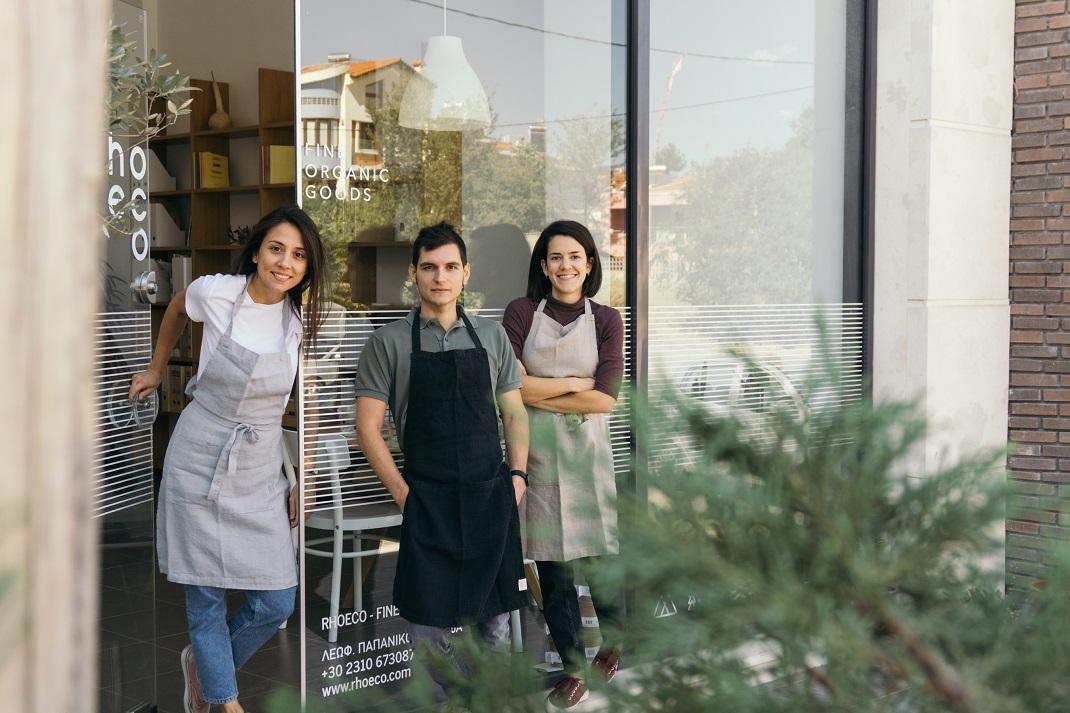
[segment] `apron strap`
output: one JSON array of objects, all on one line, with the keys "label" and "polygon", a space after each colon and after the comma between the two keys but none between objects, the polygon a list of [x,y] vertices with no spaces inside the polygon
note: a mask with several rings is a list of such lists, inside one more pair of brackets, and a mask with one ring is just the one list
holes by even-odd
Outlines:
[{"label": "apron strap", "polygon": [[483,347],[476,333],[475,329],[461,305],[457,305],[458,314],[463,321],[475,348],[482,349]]},{"label": "apron strap", "polygon": [[547,302],[546,298],[543,298],[539,303],[535,312],[540,314],[543,313],[545,306]]},{"label": "apron strap", "polygon": [[420,331],[421,327],[420,322],[421,318],[419,305],[412,312],[411,338],[412,344],[412,352],[416,353],[421,351]]},{"label": "apron strap", "polygon": [[235,300],[228,324],[223,334],[228,338],[231,336],[233,324],[240,308],[243,303],[252,279],[252,274],[246,276],[246,280],[245,285]]},{"label": "apron strap", "polygon": [[[411,329],[412,349],[414,353],[421,351],[420,342],[420,322],[421,318],[418,306],[413,312],[413,317]],[[475,348],[482,349],[483,347],[477,335],[474,327],[465,312],[462,306],[458,304],[456,309],[459,317],[461,318],[472,341]]]},{"label": "apron strap", "polygon": [[592,312],[589,298],[584,298],[584,312],[585,316],[591,316]]},{"label": "apron strap", "polygon": [[281,316],[282,324],[282,339],[280,351],[288,354],[289,330],[290,322],[295,316],[293,307],[290,299],[289,294],[285,294],[283,300],[284,303]]}]

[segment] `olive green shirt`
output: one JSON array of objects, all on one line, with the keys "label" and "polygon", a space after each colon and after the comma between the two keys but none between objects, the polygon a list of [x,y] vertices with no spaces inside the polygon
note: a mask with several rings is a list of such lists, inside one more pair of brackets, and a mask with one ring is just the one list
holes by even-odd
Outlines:
[{"label": "olive green shirt", "polygon": [[[403,437],[409,397],[411,342],[411,327],[415,310],[405,317],[377,329],[369,339],[362,351],[355,378],[355,395],[370,397],[386,402],[392,412],[400,446],[404,447]],[[496,395],[521,388],[522,383],[518,364],[503,325],[491,319],[468,315],[480,341],[488,356],[491,388]],[[438,321],[421,317],[421,349],[430,352],[475,348],[462,319],[458,318],[447,333]]]}]

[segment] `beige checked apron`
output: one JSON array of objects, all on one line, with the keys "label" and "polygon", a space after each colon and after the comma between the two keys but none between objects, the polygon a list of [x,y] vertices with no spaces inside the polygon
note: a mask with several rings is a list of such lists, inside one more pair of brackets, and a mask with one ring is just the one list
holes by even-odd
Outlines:
[{"label": "beige checked apron", "polygon": [[[534,560],[567,561],[583,557],[618,553],[618,544],[615,534],[617,515],[615,503],[616,487],[607,414],[559,414],[529,407],[530,449],[528,462],[529,488],[522,502],[525,556]],[[522,351],[521,360],[529,376],[594,378],[598,364],[598,348],[596,327],[589,300],[585,299],[584,314],[568,325],[561,325],[544,313],[546,299],[539,303]]]}]

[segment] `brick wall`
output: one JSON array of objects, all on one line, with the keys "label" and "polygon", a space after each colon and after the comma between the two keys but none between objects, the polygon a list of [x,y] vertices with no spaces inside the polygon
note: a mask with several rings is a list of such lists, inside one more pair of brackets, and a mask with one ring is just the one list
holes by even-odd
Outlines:
[{"label": "brick wall", "polygon": [[1070,498],[1070,32],[1070,3],[1063,1],[1017,0],[1015,32],[1015,83],[1010,240],[1010,277],[1011,307],[1009,437],[1018,449],[1009,461],[1013,488],[1020,494],[1018,510],[1007,523],[1007,581],[1010,586],[1029,584],[1036,575],[1042,575],[1042,544],[1051,538],[1070,539],[1070,511],[1062,515],[1044,499],[1051,496]]}]

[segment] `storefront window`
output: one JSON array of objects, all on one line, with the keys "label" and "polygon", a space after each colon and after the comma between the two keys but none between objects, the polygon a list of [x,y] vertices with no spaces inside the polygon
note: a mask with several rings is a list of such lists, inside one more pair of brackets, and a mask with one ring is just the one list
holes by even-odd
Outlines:
[{"label": "storefront window", "polygon": [[[650,385],[653,393],[682,392],[703,402],[714,412],[754,421],[774,402],[799,402],[807,380],[815,373],[819,340],[816,318],[827,324],[834,357],[844,369],[845,397],[860,394],[861,307],[855,295],[845,295],[844,241],[857,237],[844,233],[845,157],[845,127],[848,0],[820,2],[773,1],[759,6],[723,1],[660,0],[651,4],[649,206]],[[669,437],[659,443],[681,445]]]},{"label": "storefront window", "polygon": [[[407,279],[411,243],[421,227],[447,220],[466,240],[472,273],[463,297],[466,310],[498,320],[508,302],[525,294],[531,246],[548,222],[566,218],[584,223],[594,236],[605,274],[596,301],[625,311],[624,160],[626,73],[625,36],[626,4],[621,0],[575,3],[562,0],[474,0],[445,10],[446,32],[457,39],[490,104],[490,124],[457,130],[408,129],[400,119],[407,88],[427,85],[425,57],[429,40],[443,33],[444,9],[436,3],[304,0],[300,4],[299,90],[303,121],[314,117],[349,129],[332,133],[303,133],[299,190],[303,207],[314,217],[328,246],[335,284],[324,344],[305,370],[305,454],[315,473],[306,490],[315,510],[306,524],[305,541],[320,552],[305,555],[306,691],[309,701],[336,700],[369,686],[396,697],[402,711],[413,656],[408,630],[391,603],[399,513],[355,443],[353,377],[364,344],[376,327],[404,316],[417,295]],[[556,664],[535,609],[525,609],[513,624],[515,640],[539,663]],[[385,438],[399,464],[403,461],[389,415]],[[341,551],[331,538],[336,523],[345,530]],[[627,468],[626,436],[619,467]],[[332,104],[312,104],[314,97],[334,99]]]},{"label": "storefront window", "polygon": [[[723,0],[587,0],[471,0],[443,5],[423,0],[301,0],[297,5],[297,67],[293,66],[291,3],[261,4],[263,55],[248,59],[253,46],[233,48],[225,31],[191,33],[178,19],[192,14],[187,4],[157,3],[150,12],[117,0],[114,13],[156,41],[200,86],[194,117],[152,142],[151,244],[132,262],[128,242],[109,244],[105,307],[97,326],[102,348],[98,421],[103,425],[97,511],[103,523],[101,710],[124,710],[153,700],[164,710],[180,704],[175,661],[187,638],[181,590],[153,571],[153,468],[158,472],[182,400],[182,385],[199,363],[192,337],[172,354],[165,399],[139,409],[117,408],[135,365],[145,362],[163,311],[132,300],[129,283],[154,266],[175,281],[228,270],[238,247],[227,240],[268,209],[298,199],[322,230],[333,279],[330,314],[302,370],[302,443],[290,442],[304,468],[308,514],[301,536],[301,627],[278,633],[279,646],[242,673],[243,697],[297,684],[297,650],[304,664],[299,683],[311,708],[363,709],[351,699],[390,699],[379,709],[411,711],[415,647],[392,599],[401,515],[356,443],[354,374],[373,330],[406,314],[418,296],[406,279],[412,241],[421,227],[448,220],[466,240],[472,273],[463,298],[467,311],[495,319],[525,290],[532,245],[551,220],[579,220],[593,233],[604,275],[596,301],[620,311],[626,334],[641,334],[649,368],[634,375],[626,352],[626,373],[654,397],[669,393],[699,400],[713,412],[757,423],[774,403],[796,403],[818,365],[818,317],[825,325],[847,398],[861,394],[859,275],[849,256],[858,231],[845,217],[852,192],[851,63],[863,41],[854,23],[863,0],[776,0],[759,6]],[[489,121],[459,128],[410,129],[401,118],[407,90],[429,85],[429,45],[442,33],[456,38],[489,106]],[[627,140],[628,6],[650,9],[639,21],[650,37],[641,125],[650,127],[643,156]],[[511,621],[513,641],[544,672],[560,668],[537,608],[530,606]],[[626,417],[631,396],[626,387],[609,419],[617,487],[627,493],[636,446]],[[646,456],[656,459],[692,453],[665,421],[651,423]],[[223,186],[199,186],[193,166],[204,151],[229,157],[230,173]],[[218,76],[234,126],[218,131],[207,125],[212,75]],[[627,233],[630,191],[638,191],[650,213],[636,236]],[[583,593],[584,644],[592,655],[601,641],[595,613]],[[197,2],[204,15],[229,12],[233,23],[254,21],[242,4]],[[687,592],[667,593],[652,616],[665,618],[687,610]],[[650,263],[627,275],[629,244],[644,247]],[[405,464],[390,414],[383,435],[399,467]],[[648,168],[646,186],[626,185],[627,166]],[[628,294],[638,294],[649,311],[633,315]],[[129,175],[110,179],[129,194],[137,187]],[[127,146],[126,166],[142,171]]]}]

